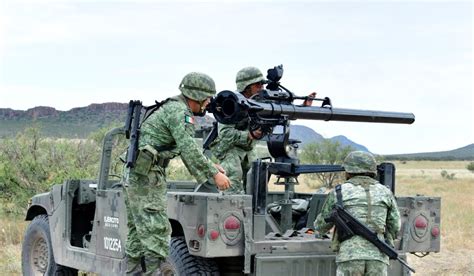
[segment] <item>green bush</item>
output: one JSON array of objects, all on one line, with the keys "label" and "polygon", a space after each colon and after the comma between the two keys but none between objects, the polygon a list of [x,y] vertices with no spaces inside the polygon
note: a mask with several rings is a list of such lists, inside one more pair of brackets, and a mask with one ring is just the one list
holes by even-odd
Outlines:
[{"label": "green bush", "polygon": [[[304,146],[302,151],[300,154],[301,162],[308,164],[328,164],[332,165],[337,164],[341,164],[348,153],[354,150],[351,146],[342,146],[338,141],[334,142],[330,140],[323,140],[322,142],[316,143],[311,143]],[[317,188],[324,186],[327,188],[331,188],[334,183],[338,183],[344,181],[342,173],[320,173],[318,174],[312,174],[308,176],[312,181],[307,184],[312,188]]]},{"label": "green bush", "polygon": [[91,139],[75,139],[71,140],[46,138],[41,136],[38,128],[29,128],[18,134],[15,138],[9,138],[0,140],[0,198],[7,199],[21,208],[25,207],[30,197],[37,193],[48,191],[53,184],[58,184],[63,182],[67,179],[74,179],[85,178],[92,179],[97,177],[100,154],[100,147],[98,143]]},{"label": "green bush", "polygon": [[474,173],[474,162],[470,162],[466,167],[470,172]]},{"label": "green bush", "polygon": [[442,170],[440,174],[441,174],[442,178],[449,180],[454,180],[455,178],[455,173],[449,173],[445,170]]}]

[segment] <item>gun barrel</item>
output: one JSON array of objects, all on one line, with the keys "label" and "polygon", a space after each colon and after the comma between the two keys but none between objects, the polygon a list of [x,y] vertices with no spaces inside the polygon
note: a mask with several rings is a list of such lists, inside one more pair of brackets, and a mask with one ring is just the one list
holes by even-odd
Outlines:
[{"label": "gun barrel", "polygon": [[265,118],[274,118],[282,116],[287,116],[289,120],[304,119],[313,120],[336,121],[366,122],[375,123],[384,123],[411,124],[415,121],[415,117],[413,113],[392,112],[384,111],[364,110],[337,108],[305,106],[300,106],[289,103],[282,102],[260,101],[250,99],[246,99],[243,95],[229,91],[222,91],[217,96],[211,108],[211,111],[219,122],[226,124],[236,123],[252,114]]},{"label": "gun barrel", "polygon": [[281,115],[287,115],[291,120],[300,119],[334,121],[344,121],[361,122],[380,123],[412,124],[415,120],[415,117],[413,113],[392,112],[386,111],[364,110],[338,108],[297,106],[289,104],[259,103],[259,104],[262,109],[258,114],[264,117],[271,117]]}]

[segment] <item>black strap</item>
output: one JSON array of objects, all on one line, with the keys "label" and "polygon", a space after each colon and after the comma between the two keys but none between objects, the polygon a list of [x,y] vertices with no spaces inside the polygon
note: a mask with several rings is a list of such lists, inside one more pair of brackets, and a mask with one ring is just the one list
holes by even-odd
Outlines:
[{"label": "black strap", "polygon": [[142,272],[145,273],[147,272],[145,258],[145,256],[142,256],[140,260],[141,268],[142,268]]},{"label": "black strap", "polygon": [[140,126],[147,119],[164,104],[171,100],[177,100],[173,98],[168,98],[164,100],[160,102],[159,102],[155,100],[155,104],[147,107],[145,108],[145,112],[142,120]]},{"label": "black strap", "polygon": [[343,208],[344,207],[342,199],[342,187],[341,185],[337,185],[335,188],[337,200],[337,204]]},{"label": "black strap", "polygon": [[176,144],[172,145],[163,145],[161,146],[153,145],[153,148],[159,152],[168,151],[170,151],[176,149]]}]

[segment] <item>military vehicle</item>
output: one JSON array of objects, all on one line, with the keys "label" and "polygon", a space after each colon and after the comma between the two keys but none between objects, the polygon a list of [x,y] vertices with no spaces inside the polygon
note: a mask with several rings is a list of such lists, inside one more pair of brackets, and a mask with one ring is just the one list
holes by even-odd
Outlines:
[{"label": "military vehicle", "polygon": [[[387,112],[333,108],[328,98],[321,99],[322,107],[305,107],[292,104],[297,97],[278,83],[279,78],[274,77],[272,83],[255,99],[246,99],[230,91],[224,91],[218,94],[210,108],[219,122],[232,123],[248,119],[250,128],[260,128],[266,131],[268,148],[273,158],[257,159],[248,175],[246,193],[239,195],[230,195],[217,191],[212,185],[195,183],[191,181],[172,181],[168,183],[168,214],[172,229],[169,258],[161,266],[161,275],[335,275],[335,254],[330,248],[331,238],[314,234],[312,225],[326,197],[324,193],[302,193],[294,191],[298,176],[307,173],[338,172],[343,171],[342,166],[300,164],[296,154],[297,141],[289,140],[289,120],[300,119],[392,123],[414,123],[414,115],[410,113]],[[114,136],[129,136],[130,125],[139,126],[135,121],[141,118],[132,106],[126,127],[113,129],[105,135],[99,177],[94,180],[69,180],[62,184],[54,185],[49,192],[33,196],[27,211],[26,220],[31,221],[26,231],[22,252],[22,267],[24,275],[77,275],[78,271],[92,272],[101,275],[124,275],[126,266],[125,253],[125,244],[127,232],[127,219],[122,181],[111,173],[112,152]],[[417,195],[413,196],[396,196],[402,218],[402,232],[395,241],[395,249],[404,261],[409,252],[421,257],[431,252],[440,252],[440,198]],[[395,192],[395,167],[388,162],[378,166],[379,180]],[[395,260],[391,260],[389,275],[409,275],[410,271]],[[277,179],[276,184],[284,186],[285,192],[272,192],[267,189],[272,175]]]}]

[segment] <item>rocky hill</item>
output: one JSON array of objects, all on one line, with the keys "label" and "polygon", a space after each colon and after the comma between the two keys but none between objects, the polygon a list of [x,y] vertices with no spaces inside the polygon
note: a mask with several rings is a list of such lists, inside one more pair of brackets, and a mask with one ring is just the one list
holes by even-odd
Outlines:
[{"label": "rocky hill", "polygon": [[[115,124],[118,125],[125,121],[128,104],[124,103],[113,103],[94,104],[84,107],[74,108],[68,111],[59,111],[51,107],[39,106],[24,111],[9,109],[0,109],[0,137],[13,136],[20,131],[29,126],[37,126],[41,131],[43,135],[50,137],[83,138],[87,137],[91,132],[104,127],[108,127]],[[325,138],[310,128],[302,125],[291,125],[291,138],[301,141],[303,146],[308,143],[321,141]],[[329,139],[340,142],[344,146],[349,145],[356,149],[368,151],[365,147],[354,142],[344,136],[337,136]],[[214,121],[213,117],[207,116],[203,118],[196,117],[199,125],[210,125]]]},{"label": "rocky hill", "polygon": [[103,104],[92,104],[86,107],[82,107],[74,108],[68,111],[59,111],[51,107],[40,106],[29,109],[25,111],[15,110],[8,108],[0,109],[0,137],[4,137],[13,136],[20,131],[28,127],[33,126],[39,127],[43,135],[50,137],[82,138],[86,137],[92,132],[98,129],[123,122],[126,115],[128,104],[120,103],[105,103]]},{"label": "rocky hill", "polygon": [[404,154],[390,155],[384,156],[389,160],[474,160],[474,143],[463,147],[449,151],[431,152],[416,153]]},{"label": "rocky hill", "polygon": [[[0,138],[5,137],[12,137],[24,129],[31,126],[38,127],[43,135],[49,137],[78,138],[86,138],[90,133],[102,128],[109,128],[114,125],[121,125],[125,120],[128,104],[112,102],[110,103],[94,104],[84,107],[79,107],[66,111],[59,111],[51,107],[43,106],[34,107],[25,111],[15,110],[8,108],[0,108]],[[418,160],[474,160],[474,144],[472,144],[461,148],[450,151],[390,155],[386,156],[389,160],[401,159]],[[291,138],[302,141],[302,146],[308,143],[321,141],[325,138],[312,129],[305,126],[295,124],[291,126]],[[337,141],[344,146],[350,146],[357,150],[370,151],[366,147],[355,142],[344,136],[336,136],[328,139],[333,141]],[[196,117],[199,125],[210,125],[214,121],[213,117],[207,116],[203,118]]]}]

